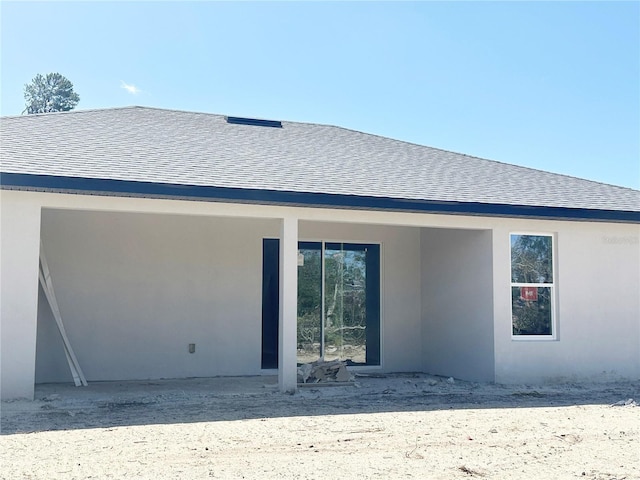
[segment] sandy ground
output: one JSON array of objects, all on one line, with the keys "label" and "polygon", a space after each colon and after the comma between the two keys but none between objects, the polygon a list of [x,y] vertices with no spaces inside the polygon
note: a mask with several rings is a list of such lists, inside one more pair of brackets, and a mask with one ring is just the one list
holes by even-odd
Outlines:
[{"label": "sandy ground", "polygon": [[35,401],[2,402],[0,448],[0,479],[95,479],[112,478],[163,479],[236,478],[259,479],[281,478],[316,479],[338,478],[503,479],[578,479],[603,480],[640,479],[640,408],[627,399],[640,400],[640,385],[619,383],[584,386],[502,386],[454,381],[422,374],[356,378],[356,386],[303,388],[295,395],[279,394],[271,377],[196,379],[173,381],[94,383],[84,389],[66,385],[38,385]]}]

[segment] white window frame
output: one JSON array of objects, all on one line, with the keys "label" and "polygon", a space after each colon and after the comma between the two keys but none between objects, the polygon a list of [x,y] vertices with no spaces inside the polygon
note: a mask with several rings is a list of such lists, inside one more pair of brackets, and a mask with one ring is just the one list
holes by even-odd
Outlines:
[{"label": "white window frame", "polygon": [[[556,234],[547,232],[528,232],[517,231],[509,233],[509,272],[510,286],[509,290],[510,320],[509,326],[512,340],[517,341],[554,341],[558,340],[557,311],[557,285],[558,281],[557,274],[557,270]],[[551,238],[552,270],[553,283],[532,283],[512,282],[511,247],[512,235],[523,236],[538,236]],[[515,335],[513,332],[513,312],[512,289],[515,287],[521,287],[550,288],[551,334],[549,335]]]}]

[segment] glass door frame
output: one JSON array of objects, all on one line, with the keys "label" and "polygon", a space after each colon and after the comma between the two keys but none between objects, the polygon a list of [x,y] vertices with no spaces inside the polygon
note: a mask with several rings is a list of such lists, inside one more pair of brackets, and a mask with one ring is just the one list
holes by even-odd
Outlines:
[{"label": "glass door frame", "polygon": [[324,361],[326,350],[326,262],[325,253],[327,249],[333,250],[338,249],[343,250],[372,252],[365,257],[365,310],[366,314],[365,335],[365,363],[349,363],[353,366],[372,367],[381,367],[381,350],[382,344],[381,331],[381,312],[382,308],[381,301],[382,280],[381,263],[381,243],[375,242],[358,242],[303,240],[298,242],[298,251],[305,250],[320,250],[321,275],[320,282],[320,352],[319,359]]}]

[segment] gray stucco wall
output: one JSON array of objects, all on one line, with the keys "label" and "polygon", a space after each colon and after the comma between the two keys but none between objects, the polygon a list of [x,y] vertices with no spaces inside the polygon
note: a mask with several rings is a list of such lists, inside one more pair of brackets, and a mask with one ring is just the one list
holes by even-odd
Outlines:
[{"label": "gray stucco wall", "polygon": [[[262,237],[278,237],[278,222],[273,220],[59,210],[42,210],[42,235],[67,333],[87,378],[94,381],[224,375],[260,374],[261,326]],[[420,230],[415,228],[300,221],[301,240],[315,240],[381,243],[381,294],[382,366],[385,371],[417,371],[421,369],[420,275]],[[61,341],[44,294],[39,291],[36,383],[67,381],[71,380]],[[196,354],[188,354],[188,343],[196,343]]]},{"label": "gray stucco wall", "polygon": [[493,295],[492,258],[492,231],[457,230],[453,229],[422,229],[421,239],[422,265],[422,338],[423,370],[428,373],[444,375],[475,381],[494,381]]},{"label": "gray stucco wall", "polygon": [[36,352],[36,360],[35,383],[61,382],[66,382],[71,380],[71,375],[67,361],[64,352],[63,342],[45,295],[41,287],[38,288],[38,310],[37,329]]},{"label": "gray stucco wall", "polygon": [[[382,258],[381,287],[382,368],[386,371],[421,371],[472,380],[492,380],[507,383],[577,380],[637,379],[640,374],[640,252],[637,225],[626,225],[477,218],[475,230],[459,228],[465,223],[456,217],[440,218],[440,228],[339,222],[300,220],[299,239],[353,242],[380,242]],[[101,380],[260,374],[262,238],[279,236],[279,219],[85,211],[46,208],[42,210],[41,232],[63,318],[76,353],[89,380]],[[511,337],[509,232],[548,232],[556,237],[557,338],[540,340],[516,339]],[[36,382],[71,381],[59,336],[41,290],[38,303]],[[9,327],[15,329],[14,339],[22,338],[17,321],[3,330],[3,343]],[[196,343],[196,354],[188,354],[188,343]],[[28,351],[19,361],[34,357]]]},{"label": "gray stucco wall", "polygon": [[301,221],[299,233],[301,240],[315,240],[381,243],[381,308],[382,368],[388,372],[398,372],[419,371],[421,367],[420,276],[420,230],[416,228],[320,222],[311,222]]},{"label": "gray stucco wall", "polygon": [[[262,237],[278,235],[277,221],[145,214],[54,210],[42,210],[42,238],[52,274],[55,291],[69,338],[88,380],[114,380],[225,375],[260,374],[261,323]],[[36,375],[36,382],[67,381],[71,378],[65,361],[61,342],[48,306],[41,291],[39,305]],[[189,343],[196,343],[196,353],[188,353]]]},{"label": "gray stucco wall", "polygon": [[[640,244],[638,240],[640,226],[619,224],[564,222],[512,225],[504,221],[504,227],[494,229],[494,272],[496,381],[500,383],[593,382],[640,378]],[[511,337],[509,234],[514,231],[546,232],[554,234],[556,241],[556,264],[555,279],[557,294],[556,338],[548,340],[515,339]]]},{"label": "gray stucco wall", "polygon": [[[385,371],[423,371],[466,378],[493,379],[500,383],[534,383],[550,381],[599,381],[640,379],[640,225],[473,217],[327,209],[291,209],[282,207],[56,194],[2,190],[2,333],[1,390],[2,398],[32,398],[34,381],[71,381],[60,340],[44,298],[37,285],[38,241],[42,234],[67,332],[89,380],[260,374],[261,274],[262,237],[279,237],[282,218],[299,218],[300,239],[382,243],[382,360]],[[554,338],[512,338],[509,233],[554,234],[556,250],[557,329]],[[197,343],[196,354],[188,354],[187,344]]]}]

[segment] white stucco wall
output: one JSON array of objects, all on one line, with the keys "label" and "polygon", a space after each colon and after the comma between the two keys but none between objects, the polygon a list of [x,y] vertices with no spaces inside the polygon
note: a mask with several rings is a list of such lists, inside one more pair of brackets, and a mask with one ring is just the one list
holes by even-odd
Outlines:
[{"label": "white stucco wall", "polygon": [[422,335],[423,371],[433,374],[444,375],[474,381],[494,381],[494,351],[492,276],[492,231],[441,229],[421,229],[422,273],[421,285],[422,299]]}]

